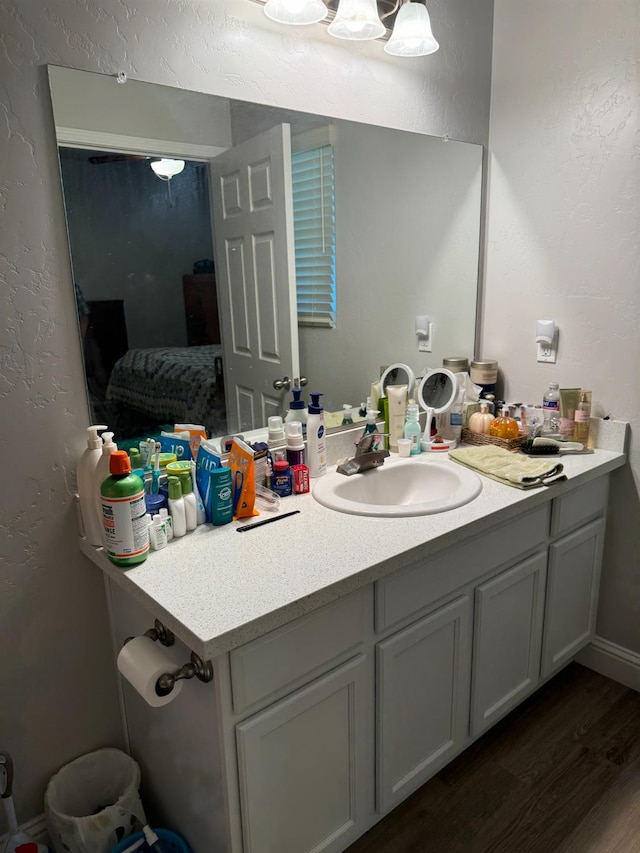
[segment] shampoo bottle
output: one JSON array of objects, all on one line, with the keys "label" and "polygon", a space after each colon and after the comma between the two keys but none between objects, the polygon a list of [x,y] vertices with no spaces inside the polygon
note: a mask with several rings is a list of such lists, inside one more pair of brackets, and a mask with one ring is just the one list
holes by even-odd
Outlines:
[{"label": "shampoo bottle", "polygon": [[292,388],[293,399],[290,403],[289,409],[285,418],[285,424],[294,421],[299,421],[302,425],[302,436],[306,438],[308,418],[308,414],[306,406],[304,402],[301,398],[302,390],[299,388]]},{"label": "shampoo bottle", "polygon": [[326,474],[326,448],[324,414],[324,409],[320,402],[321,393],[311,393],[312,402],[309,406],[309,413],[307,427],[307,445],[308,455],[307,464],[309,468],[309,474],[312,479]]},{"label": "shampoo bottle", "polygon": [[110,561],[116,565],[124,568],[136,565],[146,560],[149,549],[149,530],[146,518],[146,508],[143,482],[138,476],[131,473],[129,458],[126,452],[115,450],[109,455],[110,475],[104,481],[101,488],[101,502],[105,543],[105,548]]},{"label": "shampoo bottle", "polygon": [[168,476],[169,505],[169,510],[172,520],[174,537],[180,537],[185,535],[186,531],[186,524],[185,507],[180,480],[177,476]]},{"label": "shampoo bottle", "polygon": [[99,546],[103,544],[102,533],[102,517],[97,512],[94,492],[97,479],[96,469],[102,455],[102,441],[97,432],[108,428],[104,425],[94,425],[87,428],[87,446],[80,458],[77,467],[77,486],[84,529],[84,534],[89,544]]}]

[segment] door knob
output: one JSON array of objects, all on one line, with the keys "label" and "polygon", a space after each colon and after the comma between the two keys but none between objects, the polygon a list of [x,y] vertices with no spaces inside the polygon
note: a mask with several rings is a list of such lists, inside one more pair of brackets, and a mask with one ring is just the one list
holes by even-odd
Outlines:
[{"label": "door knob", "polygon": [[299,377],[295,382],[295,387],[303,387],[307,385],[308,381],[309,380],[305,377]]},{"label": "door knob", "polygon": [[286,376],[281,380],[274,380],[273,385],[274,389],[278,391],[284,389],[288,391],[291,387],[291,382],[290,377]]}]

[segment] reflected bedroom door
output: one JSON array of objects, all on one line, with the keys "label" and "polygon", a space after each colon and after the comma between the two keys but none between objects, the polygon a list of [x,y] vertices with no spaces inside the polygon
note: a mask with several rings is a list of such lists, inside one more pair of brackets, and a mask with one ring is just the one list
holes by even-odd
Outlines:
[{"label": "reflected bedroom door", "polygon": [[210,161],[211,200],[223,353],[225,393],[229,433],[266,426],[268,417],[282,414],[285,391],[275,391],[273,380],[299,376],[299,360],[296,304],[290,125],[281,124],[232,148]]}]

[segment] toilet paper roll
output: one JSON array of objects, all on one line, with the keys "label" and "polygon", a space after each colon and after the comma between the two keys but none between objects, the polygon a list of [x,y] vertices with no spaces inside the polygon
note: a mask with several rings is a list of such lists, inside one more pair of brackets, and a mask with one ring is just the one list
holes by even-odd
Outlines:
[{"label": "toilet paper roll", "polygon": [[155,689],[157,680],[162,673],[175,672],[178,668],[165,649],[146,636],[137,636],[124,645],[117,658],[117,665],[120,672],[149,705],[153,707],[161,707],[171,702],[181,691],[183,685],[182,681],[177,681],[171,693],[166,696],[158,696]]}]

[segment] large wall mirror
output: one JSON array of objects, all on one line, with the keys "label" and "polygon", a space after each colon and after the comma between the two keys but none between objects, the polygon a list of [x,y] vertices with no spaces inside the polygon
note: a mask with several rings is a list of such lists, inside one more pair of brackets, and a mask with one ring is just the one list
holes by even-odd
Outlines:
[{"label": "large wall mirror", "polygon": [[[308,380],[303,392],[322,391],[327,411],[341,412],[346,402],[357,408],[386,364],[404,362],[419,376],[449,356],[474,356],[482,179],[482,146],[282,109],[87,72],[48,67],[63,186],[75,292],[92,418],[113,428],[121,439],[149,434],[177,423],[203,423],[213,436],[260,428],[270,415],[285,413],[293,386]],[[429,351],[420,351],[415,316],[427,314],[433,328]],[[171,178],[158,162],[162,158],[185,163]]]}]

